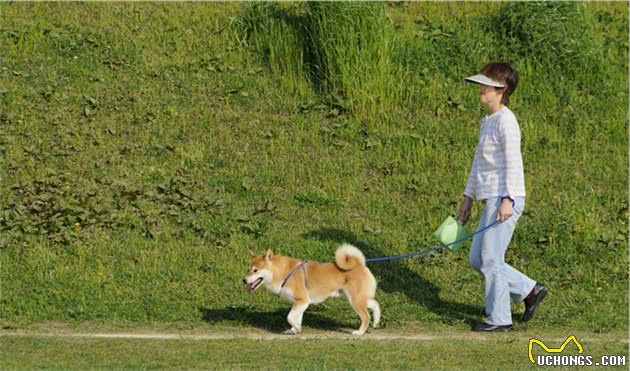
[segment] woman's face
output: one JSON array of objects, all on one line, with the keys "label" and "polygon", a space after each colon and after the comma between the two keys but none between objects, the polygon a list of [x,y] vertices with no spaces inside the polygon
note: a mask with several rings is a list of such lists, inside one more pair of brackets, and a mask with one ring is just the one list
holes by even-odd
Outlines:
[{"label": "woman's face", "polygon": [[503,89],[497,89],[493,87],[481,84],[480,85],[480,102],[486,106],[493,104],[500,103],[503,93]]}]

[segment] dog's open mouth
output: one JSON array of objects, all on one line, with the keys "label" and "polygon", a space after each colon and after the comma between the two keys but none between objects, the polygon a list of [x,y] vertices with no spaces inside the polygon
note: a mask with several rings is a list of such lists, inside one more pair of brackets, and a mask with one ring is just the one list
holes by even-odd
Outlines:
[{"label": "dog's open mouth", "polygon": [[259,278],[253,282],[247,285],[247,290],[251,292],[252,291],[254,290],[262,283],[263,279],[261,276],[260,278]]}]

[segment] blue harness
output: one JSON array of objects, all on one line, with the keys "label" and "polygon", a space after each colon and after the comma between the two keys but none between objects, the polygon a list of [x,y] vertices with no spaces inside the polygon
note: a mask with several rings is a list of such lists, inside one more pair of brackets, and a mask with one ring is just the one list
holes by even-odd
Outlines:
[{"label": "blue harness", "polygon": [[284,288],[284,287],[293,274],[300,268],[302,268],[304,276],[304,283],[307,288],[307,279],[306,271],[304,266],[308,261],[304,262],[300,262],[297,266],[292,269],[284,279],[281,285],[281,289]]}]

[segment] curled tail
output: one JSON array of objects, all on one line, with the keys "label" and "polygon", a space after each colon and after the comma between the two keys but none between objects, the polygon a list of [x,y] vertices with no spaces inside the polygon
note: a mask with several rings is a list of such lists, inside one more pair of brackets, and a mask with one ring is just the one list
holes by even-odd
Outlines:
[{"label": "curled tail", "polygon": [[349,244],[342,244],[336,251],[336,257],[335,262],[338,267],[343,270],[350,270],[358,266],[365,266],[365,258],[362,252],[356,247]]}]

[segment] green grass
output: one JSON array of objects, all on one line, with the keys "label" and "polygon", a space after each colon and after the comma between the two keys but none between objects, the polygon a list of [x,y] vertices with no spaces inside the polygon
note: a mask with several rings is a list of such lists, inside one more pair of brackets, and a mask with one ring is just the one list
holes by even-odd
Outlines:
[{"label": "green grass", "polygon": [[[273,333],[275,327],[283,328],[274,314],[261,311],[249,318],[249,323],[175,322],[162,321],[150,323],[131,321],[47,321],[28,324],[16,324],[0,321],[0,349],[11,349],[3,357],[3,366],[8,369],[52,368],[57,369],[221,369],[259,368],[342,369],[530,369],[534,367],[528,359],[528,345],[531,338],[539,339],[552,348],[558,348],[570,334],[575,336],[583,348],[583,355],[591,355],[595,363],[604,355],[628,355],[627,332],[595,333],[578,329],[552,330],[539,330],[516,324],[516,332],[499,334],[474,334],[462,325],[451,326],[426,322],[407,322],[403,325],[369,330],[364,337],[351,336],[352,327],[332,322],[316,313],[305,317],[306,327],[299,336],[289,336]],[[572,342],[561,355],[577,355],[577,349]],[[533,358],[546,353],[536,344],[532,349]],[[137,336],[132,339],[107,337],[89,338],[90,333],[102,336]],[[487,356],[490,348],[493,356]]]},{"label": "green grass", "polygon": [[[33,369],[42,368],[65,369],[247,369],[253,367],[260,369],[453,369],[480,370],[535,369],[541,367],[531,363],[528,357],[528,339],[500,335],[492,339],[473,341],[462,339],[403,340],[326,340],[310,339],[293,341],[289,340],[251,340],[243,339],[221,340],[166,340],[120,339],[53,338],[32,336],[16,337],[0,337],[2,348],[12,350],[3,355],[3,369]],[[628,355],[628,343],[614,340],[582,341],[585,354],[592,355],[594,362],[599,362],[601,355]],[[578,355],[576,350],[568,348],[562,355]],[[601,369],[624,369],[628,366],[601,367]],[[533,350],[533,357],[543,353]],[[568,367],[554,367],[554,369],[571,369]]]},{"label": "green grass", "polygon": [[[511,53],[488,26],[506,10],[504,3],[412,3],[385,7],[391,46],[389,62],[400,72],[385,83],[400,87],[397,97],[382,114],[353,114],[338,109],[317,89],[289,81],[256,50],[243,45],[236,17],[244,14],[239,3],[168,4],[164,3],[1,3],[0,8],[0,248],[0,318],[11,323],[56,320],[132,321],[147,324],[171,321],[264,327],[274,332],[284,329],[287,304],[263,290],[249,295],[240,282],[248,263],[249,250],[267,250],[311,260],[330,261],[339,242],[357,243],[369,257],[402,253],[435,245],[431,233],[447,215],[457,211],[478,135],[477,123],[484,113],[478,102],[477,89],[461,81],[491,60],[509,58],[518,69],[522,80],[511,101],[523,134],[527,205],[506,258],[510,264],[551,288],[549,295],[529,329],[561,331],[578,329],[605,333],[628,329],[628,64],[628,7],[622,3],[583,4],[590,55],[606,57],[591,72],[583,57],[566,74],[544,60]],[[483,279],[468,266],[466,251],[373,265],[386,328],[399,329],[411,322],[466,327],[483,313]],[[331,301],[308,310],[305,323],[355,327],[359,321],[344,301]],[[19,340],[24,350],[41,340]],[[43,339],[47,349],[66,344]],[[481,206],[476,205],[469,228],[476,222]],[[523,306],[514,305],[517,319]]]},{"label": "green grass", "polygon": [[279,77],[288,89],[302,99],[311,97],[314,91],[323,97],[323,101],[339,110],[352,113],[354,117],[366,119],[373,115],[381,115],[395,105],[400,88],[396,86],[398,67],[391,63],[391,24],[387,20],[383,3],[335,2],[299,2],[289,3],[257,2],[246,6],[243,14],[239,19],[238,31],[242,45],[259,54],[263,63],[267,64],[273,74]]}]

